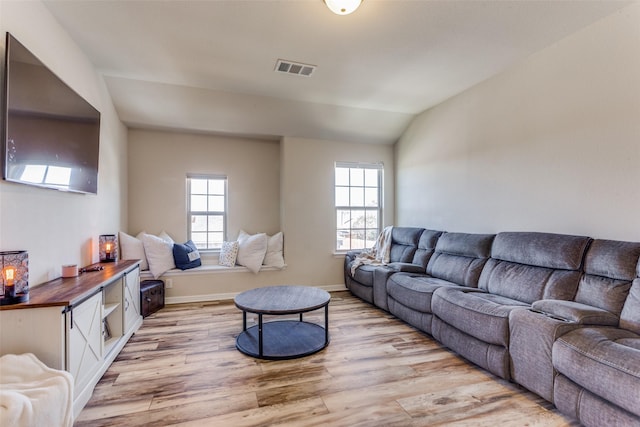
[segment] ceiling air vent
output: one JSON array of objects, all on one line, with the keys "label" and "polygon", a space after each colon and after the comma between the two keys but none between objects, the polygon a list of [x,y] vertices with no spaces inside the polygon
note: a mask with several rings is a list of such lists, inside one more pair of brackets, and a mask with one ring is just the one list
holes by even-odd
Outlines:
[{"label": "ceiling air vent", "polygon": [[316,67],[315,65],[305,64],[286,60],[278,59],[276,64],[275,71],[283,73],[298,75],[308,77],[315,71]]}]

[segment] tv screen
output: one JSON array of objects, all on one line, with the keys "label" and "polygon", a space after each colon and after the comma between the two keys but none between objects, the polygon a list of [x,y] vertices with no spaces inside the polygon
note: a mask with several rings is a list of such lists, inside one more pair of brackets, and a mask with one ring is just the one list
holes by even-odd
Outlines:
[{"label": "tv screen", "polygon": [[100,113],[61,80],[9,33],[7,33],[5,67],[5,133],[3,155],[3,178],[8,181],[73,192],[97,194],[98,163],[100,127]]}]

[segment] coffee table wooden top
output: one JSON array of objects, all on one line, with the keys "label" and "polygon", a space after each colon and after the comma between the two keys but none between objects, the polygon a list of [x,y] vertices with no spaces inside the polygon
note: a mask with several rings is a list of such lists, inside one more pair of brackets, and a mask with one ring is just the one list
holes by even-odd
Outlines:
[{"label": "coffee table wooden top", "polygon": [[235,297],[234,301],[236,306],[243,311],[248,312],[262,314],[292,314],[315,310],[326,306],[329,302],[331,297],[329,293],[321,289],[307,286],[271,286],[269,287],[258,288],[243,292]]}]

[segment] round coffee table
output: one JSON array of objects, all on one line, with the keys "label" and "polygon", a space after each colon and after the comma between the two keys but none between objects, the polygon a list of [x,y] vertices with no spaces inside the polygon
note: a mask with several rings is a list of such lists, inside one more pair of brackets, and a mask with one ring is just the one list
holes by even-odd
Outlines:
[{"label": "round coffee table", "polygon": [[[236,306],[243,311],[243,332],[238,335],[236,342],[237,349],[243,353],[257,358],[274,360],[289,359],[306,356],[318,352],[329,344],[328,319],[328,305],[331,298],[328,292],[318,288],[303,286],[272,286],[255,289],[240,293],[234,300]],[[303,321],[303,313],[317,310],[324,307],[325,311],[325,321],[324,328],[320,325]],[[265,315],[282,315],[299,314],[299,320],[286,320],[263,322],[263,317]],[[258,315],[258,325],[247,328],[247,313],[254,313]]]}]

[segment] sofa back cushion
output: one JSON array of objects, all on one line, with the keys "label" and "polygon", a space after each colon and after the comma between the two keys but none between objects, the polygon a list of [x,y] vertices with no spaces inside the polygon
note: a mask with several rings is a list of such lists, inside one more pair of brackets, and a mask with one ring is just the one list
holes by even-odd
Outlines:
[{"label": "sofa back cushion", "polygon": [[631,331],[640,334],[640,261],[639,259],[636,269],[636,279],[634,280],[620,316],[620,327]]},{"label": "sofa back cushion", "polygon": [[405,227],[393,227],[391,235],[392,239],[390,254],[390,262],[396,262],[411,263],[418,247],[419,241],[424,229],[423,228]]},{"label": "sofa back cushion", "polygon": [[488,292],[527,303],[542,299],[556,299],[569,300],[574,298],[580,278],[583,257],[591,239],[583,236],[574,236],[546,233],[524,232],[504,232],[497,235],[493,243],[491,257],[484,268],[479,281],[479,287]]},{"label": "sofa back cushion", "polygon": [[438,239],[435,250],[428,263],[426,270],[427,274],[440,279],[455,283],[462,286],[477,287],[481,271],[491,253],[491,247],[495,235],[488,234],[448,233],[444,232]]},{"label": "sofa back cushion", "polygon": [[418,247],[414,255],[412,263],[426,268],[430,259],[435,251],[438,239],[442,235],[441,231],[428,230],[424,230],[419,240]]},{"label": "sofa back cushion", "polygon": [[576,302],[600,308],[616,314],[620,315],[630,290],[632,282],[636,277],[636,270],[640,256],[640,243],[606,240],[594,240],[587,251],[584,264],[584,273],[581,278],[575,298]]}]

